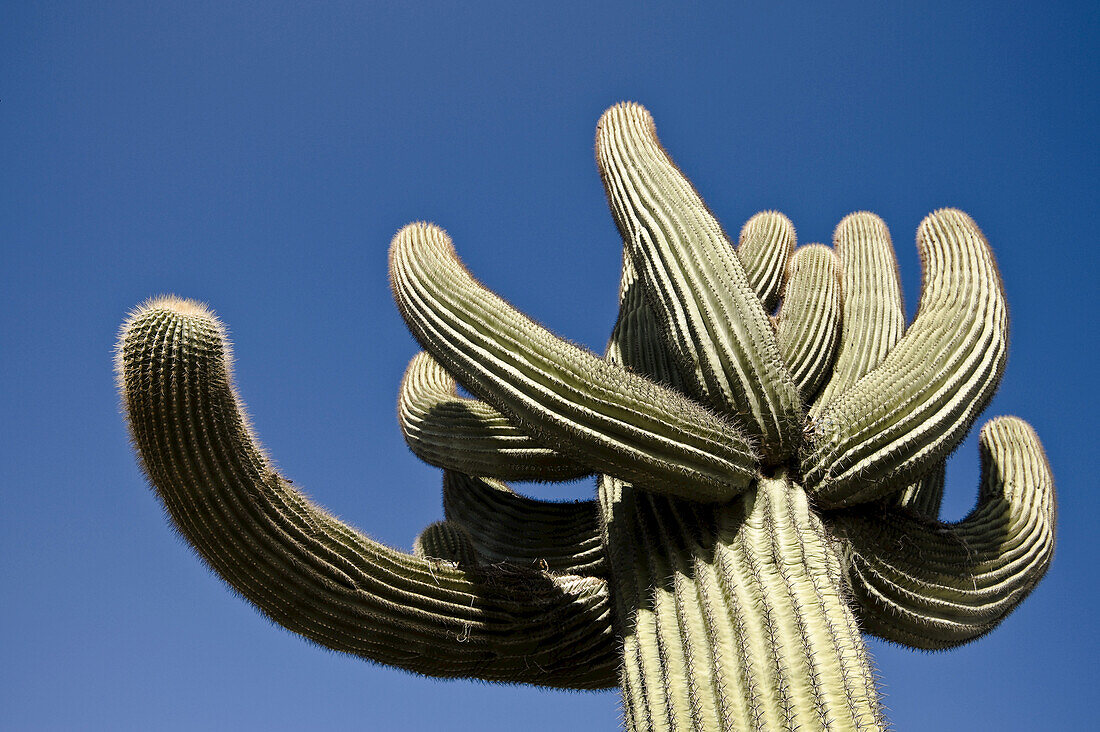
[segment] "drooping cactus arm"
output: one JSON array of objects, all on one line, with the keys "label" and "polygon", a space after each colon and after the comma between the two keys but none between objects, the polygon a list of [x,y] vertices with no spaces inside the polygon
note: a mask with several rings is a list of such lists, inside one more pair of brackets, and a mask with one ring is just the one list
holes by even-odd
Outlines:
[{"label": "drooping cactus arm", "polygon": [[957,210],[943,209],[925,218],[918,231],[918,243],[924,268],[924,286],[917,317],[903,337],[875,369],[823,409],[815,423],[815,434],[802,459],[805,483],[821,507],[835,508],[872,500],[901,489],[950,454],[994,393],[1004,367],[1007,333],[1007,312],[999,276],[984,236],[969,216]]},{"label": "drooping cactus arm", "polygon": [[604,573],[598,510],[594,501],[559,503],[536,500],[519,495],[503,484],[486,478],[472,477],[448,470],[444,475],[443,504],[447,519],[466,528],[479,555],[487,561],[506,561],[525,566],[542,566],[551,572],[595,577]]},{"label": "drooping cactus arm", "polygon": [[1053,479],[1041,445],[1033,430],[1019,419],[1006,417],[990,421],[981,432],[982,476],[978,504],[966,518],[954,525],[927,521],[901,511],[869,507],[830,516],[830,526],[848,545],[850,586],[864,629],[886,639],[922,649],[949,648],[972,640],[991,630],[1028,594],[1047,570],[1054,550],[1055,498]]},{"label": "drooping cactus arm", "polygon": [[402,228],[391,246],[391,278],[397,303],[412,334],[459,382],[542,442],[593,469],[660,491],[664,490],[701,501],[723,501],[743,490],[755,473],[755,458],[748,440],[732,425],[674,391],[611,364],[559,338],[522,315],[474,280],[457,259],[450,239],[441,229],[423,223]]},{"label": "drooping cactus arm", "polygon": [[784,214],[774,211],[765,211],[753,215],[742,228],[736,252],[748,279],[767,313],[772,312],[777,304],[786,279],[788,262],[794,251],[796,240],[796,235],[793,225]]},{"label": "drooping cactus arm", "polygon": [[[456,471],[444,471],[443,507],[449,522],[465,526],[478,554],[490,561],[509,561],[524,565],[545,560],[549,571],[583,575],[601,575],[605,572],[598,509],[595,501],[564,503],[539,500],[519,495],[501,482]],[[668,360],[667,353],[629,259],[624,257],[620,295],[621,303],[619,320],[609,346],[609,357],[612,362],[672,386],[680,385],[679,376]],[[401,419],[407,410],[427,411],[425,406],[405,407],[406,401],[419,406],[453,397],[453,381],[429,355],[421,353],[410,364],[402,390]],[[431,389],[417,389],[417,394],[405,385],[431,380]],[[474,402],[481,411],[493,409],[482,402]],[[489,423],[506,418],[496,412]],[[413,372],[429,371],[422,376],[412,377]],[[629,351],[624,357],[620,349]]]},{"label": "drooping cactus arm", "polygon": [[137,310],[124,325],[118,352],[119,379],[133,440],[146,472],[179,531],[219,575],[275,621],[327,647],[424,674],[583,688],[602,688],[616,683],[617,650],[610,630],[607,585],[595,578],[557,577],[538,571],[493,567],[467,571],[394,551],[356,532],[313,505],[272,469],[252,437],[231,384],[228,349],[220,324],[202,307],[187,301],[160,298]]},{"label": "drooping cactus arm", "polygon": [[518,428],[506,417],[482,401],[458,396],[454,379],[427,353],[421,352],[412,359],[401,384],[398,408],[399,422],[407,444],[418,457],[431,465],[468,474],[508,480],[572,480],[589,474],[589,470],[554,450],[537,442]]},{"label": "drooping cactus arm", "polygon": [[632,261],[646,289],[647,300],[665,331],[669,348],[683,374],[688,393],[725,414],[737,415],[743,425],[760,439],[760,448],[767,461],[781,462],[793,452],[801,436],[801,408],[797,390],[783,362],[768,318],[724,232],[692,187],[660,146],[650,114],[638,104],[620,104],[605,112],[598,125],[596,147],[598,164],[612,211]]},{"label": "drooping cactus arm", "polygon": [[777,319],[776,337],[791,374],[805,403],[809,402],[831,370],[839,342],[841,319],[840,264],[832,250],[822,245],[810,245],[799,248],[790,260],[789,273]]}]

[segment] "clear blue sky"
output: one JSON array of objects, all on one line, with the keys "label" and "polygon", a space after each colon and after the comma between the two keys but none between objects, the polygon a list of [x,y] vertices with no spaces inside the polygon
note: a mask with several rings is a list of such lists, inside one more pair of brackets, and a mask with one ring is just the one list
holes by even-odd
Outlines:
[{"label": "clear blue sky", "polygon": [[[1049,453],[1060,493],[1059,545],[1053,568],[1032,597],[991,636],[948,654],[922,654],[873,642],[891,716],[899,730],[1081,729],[1094,722],[1097,643],[1096,330],[1100,7],[1095,3],[760,3],[764,10],[730,10],[727,3],[191,2],[6,3],[0,14],[0,339],[3,430],[0,454],[0,729],[346,729],[611,730],[618,722],[616,693],[578,694],[425,679],[321,650],[271,624],[206,571],[167,525],[130,452],[110,369],[116,329],[129,307],[166,291],[209,302],[234,335],[240,386],[262,438],[286,474],[329,509],[384,542],[407,549],[422,526],[440,517],[440,475],[407,452],[394,420],[398,381],[415,348],[391,302],[386,273],[387,243],[403,223],[428,218],[447,228],[476,276],[557,332],[600,351],[614,320],[620,249],[593,162],[594,125],[602,109],[623,98],[647,104],[670,151],[730,231],[759,209],[778,208],[794,219],[801,242],[829,241],[834,224],[850,210],[874,209],[892,226],[912,313],[920,280],[912,233],[926,212],[950,204],[973,214],[995,247],[1013,315],[1009,369],[988,415],[1018,414],[1035,425]],[[978,460],[972,437],[951,464],[947,516],[960,518],[974,501]],[[550,498],[589,496],[591,484],[520,487]]]}]

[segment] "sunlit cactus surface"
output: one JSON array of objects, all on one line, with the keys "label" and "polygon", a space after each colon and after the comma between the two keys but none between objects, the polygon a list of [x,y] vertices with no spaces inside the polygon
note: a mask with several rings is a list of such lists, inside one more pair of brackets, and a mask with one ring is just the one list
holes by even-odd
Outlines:
[{"label": "sunlit cactus surface", "polygon": [[[938,521],[946,458],[961,441],[996,390],[1006,358],[1007,310],[996,264],[981,230],[963,212],[944,208],[926,217],[916,235],[924,272],[918,315],[906,328],[895,256],[886,225],[872,213],[854,213],[840,222],[832,245],[797,246],[792,222],[775,211],[753,216],[733,243],[659,143],[649,114],[636,104],[619,104],[604,114],[597,128],[596,160],[624,246],[619,315],[603,357],[556,336],[489,291],[465,270],[443,229],[413,223],[396,234],[389,253],[392,288],[400,311],[423,351],[412,358],[398,399],[401,428],[414,454],[442,469],[445,520],[427,527],[410,555],[376,543],[311,503],[271,466],[240,407],[223,326],[205,306],[166,296],[135,309],[121,330],[117,368],[124,406],[141,463],[176,527],[214,571],[273,620],[321,645],[422,674],[577,689],[621,688],[624,725],[631,730],[872,730],[886,728],[864,632],[919,649],[945,649],[971,641],[995,627],[1036,585],[1053,557],[1054,483],[1040,442],[1026,422],[998,417],[981,428],[981,483],[976,507],[958,523]],[[587,502],[553,503],[518,495],[503,480],[569,480],[595,474],[597,495]]]}]

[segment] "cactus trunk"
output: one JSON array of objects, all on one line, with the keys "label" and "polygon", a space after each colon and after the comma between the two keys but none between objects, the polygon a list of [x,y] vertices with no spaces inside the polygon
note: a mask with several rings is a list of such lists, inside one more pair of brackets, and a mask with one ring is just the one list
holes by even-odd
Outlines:
[{"label": "cactus trunk", "polygon": [[733,503],[709,507],[649,494],[607,477],[600,490],[618,631],[623,641],[623,664],[620,670],[624,713],[631,730],[883,729],[872,668],[854,618],[843,597],[841,565],[834,546],[800,488],[784,476],[760,480],[755,488]]}]

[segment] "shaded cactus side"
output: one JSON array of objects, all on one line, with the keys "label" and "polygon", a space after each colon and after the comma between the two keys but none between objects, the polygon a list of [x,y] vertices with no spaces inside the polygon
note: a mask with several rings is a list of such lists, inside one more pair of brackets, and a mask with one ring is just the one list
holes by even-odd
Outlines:
[{"label": "shaded cactus side", "polygon": [[[582,689],[621,687],[626,727],[633,729],[883,729],[886,725],[861,630],[916,648],[948,648],[979,637],[1003,620],[1049,567],[1054,545],[1054,482],[1037,436],[1018,418],[998,417],[981,430],[982,480],[977,507],[960,523],[938,522],[944,462],[990,400],[1005,366],[1007,313],[998,273],[985,238],[967,215],[947,208],[928,216],[917,233],[925,279],[917,319],[906,329],[894,253],[885,224],[871,213],[852,214],[839,224],[832,248],[817,244],[797,248],[794,227],[781,213],[763,212],[744,225],[736,248],[659,143],[651,118],[638,104],[620,104],[604,113],[597,131],[597,162],[624,245],[619,318],[603,358],[556,337],[480,285],[462,266],[445,231],[426,223],[407,226],[392,241],[390,264],[395,300],[424,352],[413,358],[402,384],[398,419],[414,453],[444,470],[444,520],[425,528],[409,555],[378,544],[319,509],[274,471],[251,431],[233,386],[228,340],[213,313],[190,301],[160,297],[138,308],[123,325],[117,354],[120,389],[140,463],[176,526],[211,568],[273,620],[325,646],[420,673]],[[599,476],[595,500],[552,504],[517,495],[503,480],[569,480],[592,472]],[[456,382],[476,397],[459,397]]]}]

